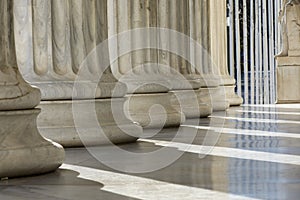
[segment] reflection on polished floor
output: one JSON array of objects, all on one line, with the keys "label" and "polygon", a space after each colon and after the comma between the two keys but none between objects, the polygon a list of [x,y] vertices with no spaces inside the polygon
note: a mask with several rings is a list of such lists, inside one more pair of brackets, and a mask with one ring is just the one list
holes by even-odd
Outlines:
[{"label": "reflection on polished floor", "polygon": [[[145,131],[145,135],[137,143],[120,145],[118,149],[109,147],[75,148],[66,150],[66,160],[64,165],[54,173],[34,177],[6,180],[0,182],[0,200],[37,199],[49,200],[56,199],[148,199],[243,199],[284,199],[295,200],[300,199],[300,105],[295,105],[246,106],[230,108],[226,113],[218,112],[206,119],[194,120],[189,120],[178,129],[163,129],[158,134],[153,130]],[[124,155],[119,151],[126,152],[131,155]],[[129,173],[139,171],[143,173]],[[156,167],[159,170],[153,171]]]}]

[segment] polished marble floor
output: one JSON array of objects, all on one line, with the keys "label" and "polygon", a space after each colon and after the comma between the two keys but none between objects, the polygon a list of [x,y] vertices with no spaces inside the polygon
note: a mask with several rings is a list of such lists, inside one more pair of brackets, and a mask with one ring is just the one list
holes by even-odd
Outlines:
[{"label": "polished marble floor", "polygon": [[0,181],[0,200],[37,199],[49,200],[60,199],[67,200],[122,199],[165,199],[169,200],[198,199],[277,199],[300,200],[300,105],[290,105],[270,105],[258,106],[251,105],[231,108],[226,112],[215,113],[207,119],[189,120],[178,129],[173,128],[161,130],[147,130],[137,143],[114,146],[66,149],[66,160],[64,165],[54,173],[33,177],[6,180]]}]

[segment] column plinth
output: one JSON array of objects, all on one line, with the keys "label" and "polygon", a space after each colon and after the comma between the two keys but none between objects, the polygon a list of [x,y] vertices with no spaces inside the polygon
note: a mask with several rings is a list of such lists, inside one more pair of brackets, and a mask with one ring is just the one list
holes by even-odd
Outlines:
[{"label": "column plinth", "polygon": [[140,123],[143,128],[152,128],[173,127],[179,125],[185,121],[185,117],[180,110],[176,110],[173,105],[173,101],[174,97],[171,93],[149,93],[145,94],[132,94],[128,95],[129,100],[128,101],[128,115],[131,119]]},{"label": "column plinth", "polygon": [[278,104],[287,103],[299,103],[300,101],[300,89],[299,91],[300,85],[300,57],[294,57],[288,56],[286,57],[278,57],[277,60],[277,102]]},{"label": "column plinth", "polygon": [[[123,111],[126,98],[110,98],[108,99],[84,100],[62,101],[42,101],[39,107],[44,110],[38,119],[39,128],[43,135],[47,135],[57,142],[66,147],[79,147],[84,145],[91,146],[109,144],[107,141],[115,144],[127,142],[134,142],[142,134],[142,129],[138,124],[134,123],[128,119]],[[92,120],[93,115],[81,113],[85,118],[77,119],[81,114],[77,113],[74,120],[73,106],[81,107],[80,112],[84,112],[87,107],[94,106],[94,110],[98,123],[92,123],[93,119]],[[116,113],[112,113],[112,105],[116,111]],[[77,120],[81,121],[79,124],[75,124]],[[48,125],[50,121],[51,126]],[[100,135],[99,134],[99,130],[101,130]],[[83,132],[78,130],[84,130]],[[126,134],[130,132],[130,135]],[[118,120],[114,119],[117,117]]]},{"label": "column plinth", "polygon": [[29,110],[4,111],[0,111],[0,122],[1,126],[0,133],[0,158],[1,162],[0,169],[0,178],[11,177],[35,175],[53,171],[57,169],[62,163],[64,159],[64,150],[60,145],[42,137],[37,129],[36,119],[41,110],[37,109],[31,109]]},{"label": "column plinth", "polygon": [[202,92],[199,90],[177,90],[171,92],[175,94],[175,95],[173,103],[174,107],[185,114],[186,118],[195,118],[204,117],[202,118],[209,116],[212,112],[212,105],[209,101],[205,101],[205,100],[201,94]]}]

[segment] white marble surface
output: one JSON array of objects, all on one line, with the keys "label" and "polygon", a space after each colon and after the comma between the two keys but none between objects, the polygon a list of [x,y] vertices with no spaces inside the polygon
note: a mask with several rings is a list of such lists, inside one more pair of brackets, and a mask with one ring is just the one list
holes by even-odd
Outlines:
[{"label": "white marble surface", "polygon": [[44,138],[40,134],[37,129],[36,122],[36,118],[40,111],[39,109],[32,110],[6,111],[0,111],[0,122],[1,126],[0,131],[0,178],[33,175],[54,171],[64,162],[64,149],[58,144]]},{"label": "white marble surface", "polygon": [[140,125],[129,120],[124,113],[124,104],[126,98],[111,98],[107,99],[85,100],[63,101],[42,101],[39,107],[42,111],[38,118],[38,128],[43,136],[59,143],[66,147],[101,145],[113,143],[117,143],[134,142],[141,135],[143,131]]},{"label": "white marble surface", "polygon": [[[182,156],[172,164],[160,170],[141,174],[130,174],[117,171],[106,166],[98,160],[84,148],[74,148],[66,150],[66,160],[64,165],[54,173],[32,177],[4,180],[0,181],[0,199],[11,200],[22,200],[41,199],[46,200],[65,199],[70,200],[89,199],[107,199],[111,200],[118,199],[122,200],[129,199],[180,199],[221,199],[268,199],[272,200],[283,199],[298,199],[299,195],[300,166],[299,135],[299,123],[292,123],[294,121],[299,121],[299,117],[295,114],[300,113],[299,105],[254,105],[230,108],[227,113],[221,112],[215,113],[216,116],[226,116],[231,119],[206,118],[199,121],[195,127],[188,127],[194,124],[194,120],[187,121],[181,129],[165,129],[156,135],[151,137],[146,140],[131,144],[118,145],[124,150],[139,154],[153,152],[165,147],[170,150],[170,153],[183,152]],[[126,160],[117,155],[109,160],[127,169],[134,167],[140,168],[151,165],[157,159],[145,159],[141,157],[136,160]],[[113,155],[109,147],[96,148],[98,154],[103,153]],[[198,134],[191,145],[185,142],[195,130]],[[203,147],[213,143],[215,136],[217,140],[213,148],[209,152]],[[184,134],[174,142],[174,136],[179,131]],[[237,118],[252,118],[256,121],[242,121]],[[274,119],[291,121],[291,123],[279,123]]]},{"label": "white marble surface", "polygon": [[174,91],[170,92],[174,94],[172,105],[179,111],[184,113],[187,119],[188,118],[193,118],[206,117],[210,115],[212,113],[213,109],[210,103],[208,104],[203,102],[201,97],[200,99],[199,96],[200,90],[176,90]]},{"label": "white marble surface", "polygon": [[1,25],[0,33],[1,37],[0,44],[0,110],[8,110],[29,109],[34,107],[39,104],[40,98],[40,91],[37,89],[32,87],[26,82],[24,80],[20,74],[17,63],[15,43],[17,43],[14,37],[14,10],[18,8],[15,5],[12,1],[2,0],[0,3],[0,27]]},{"label": "white marble surface", "polygon": [[1,66],[0,69],[0,110],[11,110],[26,109],[30,109],[35,107],[39,104],[41,96],[40,90],[36,88],[32,87],[26,82],[24,80],[21,76],[17,68],[13,67],[9,67]]},{"label": "white marble surface", "polygon": [[[277,103],[299,103],[300,101],[300,63],[299,61],[298,65],[286,65],[282,63],[281,64],[283,65],[278,65],[277,70]],[[293,60],[293,58],[288,57],[289,60]]]},{"label": "white marble surface", "polygon": [[[62,146],[44,138],[38,133],[36,122],[37,115],[40,113],[40,109],[33,109],[40,103],[41,94],[39,89],[30,86],[22,77],[18,69],[16,54],[16,48],[15,43],[19,44],[24,42],[21,40],[15,40],[15,26],[18,27],[19,21],[13,19],[23,16],[22,8],[26,8],[26,1],[20,1],[0,0],[0,33],[1,37],[0,44],[0,178],[35,175],[55,171],[63,162],[65,156]],[[27,49],[21,49],[24,53]]]},{"label": "white marble surface", "polygon": [[227,102],[226,96],[226,92],[225,87],[211,87],[209,88],[201,88],[199,89],[199,93],[197,93],[199,99],[201,100],[212,107],[213,111],[223,111],[230,107],[230,104],[228,100]]},{"label": "white marble surface", "polygon": [[148,94],[137,94],[127,95],[128,99],[127,102],[127,107],[125,107],[125,111],[129,119],[137,122],[144,128],[161,128],[165,127],[178,126],[185,121],[185,116],[181,110],[176,109],[173,105],[176,100],[176,96],[171,93],[152,93]]}]

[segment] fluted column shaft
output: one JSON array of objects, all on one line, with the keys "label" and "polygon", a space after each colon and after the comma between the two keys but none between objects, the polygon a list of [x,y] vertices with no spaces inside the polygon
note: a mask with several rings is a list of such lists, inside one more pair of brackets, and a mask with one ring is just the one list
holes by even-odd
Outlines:
[{"label": "fluted column shaft", "polygon": [[[221,93],[220,83],[220,79],[215,72],[214,66],[210,56],[211,47],[210,28],[211,24],[209,12],[210,6],[210,2],[201,0],[191,0],[189,1],[170,1],[170,4],[173,5],[173,12],[170,13],[170,19],[179,18],[171,23],[170,22],[169,28],[174,29],[190,37],[190,43],[185,43],[181,41],[177,41],[178,47],[182,49],[190,55],[187,58],[189,62],[177,56],[175,61],[171,59],[171,66],[185,77],[191,85],[188,87],[194,89],[198,99],[200,111],[204,108],[206,115],[212,112],[207,112],[211,107],[215,110],[224,110],[228,107],[228,103],[226,103],[224,94]],[[182,89],[186,90],[187,88],[176,88],[175,85],[174,91]],[[195,113],[189,117],[196,117]],[[176,40],[171,42],[176,43]]]},{"label": "fluted column shaft", "polygon": [[[171,104],[173,94],[167,92],[173,88],[170,82],[172,75],[171,70],[159,65],[164,64],[168,66],[172,59],[168,52],[154,48],[160,45],[166,46],[170,44],[169,38],[160,35],[159,33],[151,32],[148,28],[155,27],[161,23],[167,27],[168,21],[174,21],[170,19],[168,13],[160,13],[161,10],[168,10],[169,1],[135,0],[124,1],[122,0],[114,0],[107,5],[110,12],[108,16],[112,26],[109,26],[109,33],[111,37],[117,34],[117,41],[115,44],[111,43],[109,48],[111,52],[117,53],[118,57],[117,61],[112,66],[112,70],[119,80],[125,83],[128,87],[129,107],[128,113],[134,120],[139,122],[144,127],[178,126],[184,117],[181,112],[176,111]],[[150,109],[155,105],[161,105],[164,109],[157,109],[150,114]],[[130,50],[122,55],[124,49]],[[160,16],[164,20],[159,20]],[[152,50],[148,47],[154,47]]]},{"label": "fluted column shaft", "polygon": [[[108,32],[110,36],[117,35],[117,44],[110,44],[109,48],[112,53],[114,52],[119,56],[112,66],[112,70],[115,76],[127,84],[129,94],[131,93],[167,92],[168,88],[164,87],[167,83],[158,72],[159,70],[157,64],[158,54],[156,49],[147,49],[147,47],[157,43],[158,38],[145,31],[143,33],[138,31],[131,31],[139,29],[153,27],[157,27],[157,11],[159,2],[147,0],[127,1],[116,0],[108,2],[108,21],[112,24],[110,24]],[[121,55],[124,48],[122,45],[128,45],[132,52]],[[127,43],[123,42],[128,39]],[[147,82],[147,86],[143,83]],[[155,83],[161,83],[160,85]]]},{"label": "fluted column shaft", "polygon": [[[183,112],[187,118],[194,118],[205,117],[212,113],[211,106],[202,102],[201,98],[198,98],[199,94],[198,90],[203,84],[201,75],[198,72],[195,67],[195,57],[199,61],[198,57],[203,56],[199,50],[196,51],[195,42],[192,44],[189,38],[194,30],[190,27],[192,26],[191,19],[195,19],[190,15],[195,13],[190,9],[194,7],[193,1],[177,1],[168,0],[164,1],[160,1],[158,12],[158,28],[165,28],[170,30],[174,33],[170,32],[170,36],[163,33],[159,40],[159,45],[166,49],[171,49],[175,52],[171,52],[160,50],[158,51],[159,63],[166,65],[170,68],[169,72],[165,75],[171,84],[171,91],[177,98],[178,102],[174,101],[174,107]],[[195,46],[195,50],[191,48]]]},{"label": "fluted column shaft", "polygon": [[[33,53],[25,58],[24,51],[17,54],[19,60],[21,60],[21,71],[29,82],[41,89],[42,95],[42,101],[39,107],[43,109],[38,121],[38,125],[43,135],[52,139],[66,146],[98,145],[110,143],[128,142],[135,141],[142,131],[141,127],[126,118],[123,108],[125,100],[124,96],[127,92],[126,85],[118,81],[114,76],[110,67],[109,53],[108,48],[108,25],[107,0],[33,0],[28,2],[24,9],[32,19],[32,23],[28,23],[24,26],[17,27],[17,40],[25,40],[25,33],[32,32],[32,39],[28,38],[29,44],[19,43],[18,48]],[[73,113],[77,103],[81,103],[87,107],[94,103],[96,122],[88,127],[91,131],[84,138],[80,137],[80,133],[77,129],[76,118]],[[96,140],[97,132],[97,127],[100,125],[103,130],[103,136]],[[113,114],[113,105],[118,113],[118,121]],[[134,135],[127,135],[123,128],[131,130]],[[82,122],[89,121],[89,116],[82,120]]]},{"label": "fluted column shaft", "polygon": [[210,5],[209,14],[211,22],[210,23],[210,41],[211,43],[210,52],[212,63],[213,73],[220,78],[220,85],[225,91],[225,97],[229,104],[233,106],[239,105],[243,103],[243,99],[236,94],[234,90],[236,82],[234,78],[230,76],[228,71],[227,54],[227,30],[226,19],[227,21],[226,12],[226,1],[210,0]]}]

